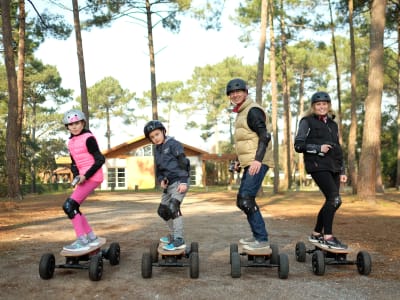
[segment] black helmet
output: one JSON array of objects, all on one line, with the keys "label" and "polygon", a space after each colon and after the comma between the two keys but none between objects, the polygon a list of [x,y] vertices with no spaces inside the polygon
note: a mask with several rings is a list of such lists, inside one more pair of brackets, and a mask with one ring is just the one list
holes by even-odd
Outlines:
[{"label": "black helmet", "polygon": [[152,120],[147,123],[144,128],[144,133],[147,139],[148,138],[149,140],[149,136],[151,132],[157,129],[161,129],[165,136],[166,130],[164,126],[160,121],[156,120]]},{"label": "black helmet", "polygon": [[230,92],[237,90],[243,90],[247,92],[248,90],[246,82],[242,79],[238,78],[236,78],[229,81],[226,88],[226,95],[228,95],[229,97]]},{"label": "black helmet", "polygon": [[331,102],[331,100],[329,94],[325,92],[317,92],[313,94],[311,98],[311,104],[313,104],[317,102],[321,102],[323,101],[327,102]]}]

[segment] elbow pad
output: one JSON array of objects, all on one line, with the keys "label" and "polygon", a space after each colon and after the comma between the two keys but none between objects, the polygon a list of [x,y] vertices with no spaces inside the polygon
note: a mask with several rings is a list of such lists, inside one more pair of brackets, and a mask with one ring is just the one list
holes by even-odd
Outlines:
[{"label": "elbow pad", "polygon": [[304,152],[304,148],[303,145],[299,144],[295,144],[294,147],[296,152],[298,153],[302,153]]},{"label": "elbow pad", "polygon": [[266,145],[268,148],[268,145],[271,140],[271,135],[268,131],[266,134]]}]

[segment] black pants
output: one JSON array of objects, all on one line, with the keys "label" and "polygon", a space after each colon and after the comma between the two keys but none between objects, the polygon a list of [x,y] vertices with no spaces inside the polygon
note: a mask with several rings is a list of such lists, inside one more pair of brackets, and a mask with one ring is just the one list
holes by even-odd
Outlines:
[{"label": "black pants", "polygon": [[332,229],[334,217],[336,210],[333,203],[335,198],[339,196],[340,180],[340,174],[327,171],[321,171],[310,173],[313,179],[323,193],[325,197],[325,203],[321,208],[318,214],[317,221],[314,230],[316,232],[324,233],[326,235],[332,234]]}]

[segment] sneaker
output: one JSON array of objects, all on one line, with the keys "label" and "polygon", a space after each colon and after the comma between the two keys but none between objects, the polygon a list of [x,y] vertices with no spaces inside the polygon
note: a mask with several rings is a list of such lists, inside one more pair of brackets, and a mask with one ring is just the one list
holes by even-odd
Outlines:
[{"label": "sneaker", "polygon": [[170,243],[170,237],[168,236],[163,236],[165,237],[161,237],[160,240],[161,243],[168,244]]},{"label": "sneaker", "polygon": [[69,251],[84,251],[89,250],[90,247],[87,241],[86,243],[80,239],[77,239],[76,241],[69,245],[63,247],[64,250]]},{"label": "sneaker", "polygon": [[100,244],[100,240],[97,236],[93,239],[90,239],[88,236],[88,245],[93,247],[94,246],[98,246]]},{"label": "sneaker", "polygon": [[182,238],[178,238],[168,244],[163,246],[163,249],[166,250],[170,251],[183,249],[186,248],[185,242]]},{"label": "sneaker", "polygon": [[322,234],[318,234],[318,235],[311,234],[308,238],[309,241],[313,243],[323,243],[324,239]]},{"label": "sneaker", "polygon": [[345,244],[342,244],[336,237],[332,237],[328,239],[325,239],[321,244],[321,246],[325,248],[338,249],[346,249],[349,247]]},{"label": "sneaker", "polygon": [[240,243],[244,245],[251,244],[249,243],[254,243],[256,241],[254,237],[250,237],[246,238],[243,238],[239,240]]},{"label": "sneaker", "polygon": [[259,241],[255,240],[255,242],[247,244],[243,246],[243,249],[250,250],[256,250],[260,249],[269,248],[270,246],[268,242],[266,241]]}]

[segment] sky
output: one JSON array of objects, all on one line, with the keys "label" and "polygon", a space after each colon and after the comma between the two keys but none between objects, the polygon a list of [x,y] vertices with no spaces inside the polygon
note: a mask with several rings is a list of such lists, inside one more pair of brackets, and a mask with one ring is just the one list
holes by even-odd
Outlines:
[{"label": "sky", "polygon": [[[163,29],[161,25],[155,28],[154,35],[156,74],[157,83],[177,80],[184,81],[190,78],[195,67],[202,67],[208,64],[215,64],[231,56],[242,58],[244,63],[255,64],[258,58],[258,51],[256,47],[246,48],[239,42],[240,28],[234,25],[229,19],[237,5],[237,1],[227,1],[222,18],[222,31],[206,31],[194,20],[182,17],[181,30],[179,34],[173,34]],[[140,97],[144,91],[150,90],[150,75],[146,28],[131,22],[127,19],[121,19],[112,24],[110,28],[94,29],[88,32],[82,32],[87,87],[91,86],[105,77],[111,76],[117,79],[123,88],[135,92]],[[80,88],[75,36],[74,31],[66,42],[48,38],[34,54],[46,64],[55,65],[61,75],[63,88],[74,89],[74,97],[80,96]],[[184,122],[177,117],[177,121],[170,125],[170,135],[187,144],[209,151],[214,141],[210,140],[206,145],[197,133],[183,131]],[[114,128],[114,135],[111,139],[111,147],[141,135],[146,121],[142,121],[135,126]],[[105,149],[107,143],[101,128],[91,129],[98,139],[101,149]],[[72,23],[72,12],[65,18]],[[148,117],[151,118],[151,110]],[[101,132],[97,136],[96,131]]]}]

